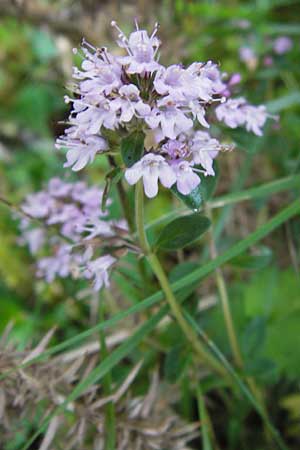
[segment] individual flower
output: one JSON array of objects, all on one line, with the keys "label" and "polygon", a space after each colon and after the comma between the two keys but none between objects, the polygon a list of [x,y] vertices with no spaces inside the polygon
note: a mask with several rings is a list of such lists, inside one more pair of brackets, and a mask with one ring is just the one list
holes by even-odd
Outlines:
[{"label": "individual flower", "polygon": [[81,256],[72,254],[72,250],[71,246],[67,245],[60,245],[54,255],[49,257],[44,257],[38,260],[37,265],[37,276],[45,279],[49,283],[53,282],[56,277],[65,278],[69,276],[72,270],[72,266],[78,265],[81,261]]},{"label": "individual flower", "polygon": [[256,54],[252,48],[250,47],[241,47],[239,50],[239,57],[241,61],[245,63],[247,67],[251,70],[255,70],[257,66],[258,62],[258,59]]},{"label": "individual flower", "polygon": [[172,65],[166,68],[161,68],[157,73],[154,80],[153,84],[156,92],[162,95],[169,95],[171,99],[176,99],[180,101],[197,98],[198,93],[197,88],[193,80],[192,76],[189,72],[179,65]]},{"label": "individual flower", "polygon": [[241,111],[242,106],[246,105],[246,100],[243,98],[239,98],[237,99],[229,99],[224,103],[217,106],[216,111],[216,116],[219,121],[223,121],[228,127],[232,128],[236,128],[244,124],[245,120],[244,116]]},{"label": "individual flower", "polygon": [[38,219],[46,218],[53,206],[54,202],[51,196],[49,196],[47,192],[42,191],[35,194],[29,194],[26,198],[26,200],[22,206],[22,210],[28,215]]},{"label": "individual flower", "polygon": [[262,136],[263,135],[262,128],[264,126],[267,119],[268,115],[266,108],[264,105],[255,106],[249,105],[242,109],[245,115],[245,124],[247,131],[251,131],[252,132],[258,136]]},{"label": "individual flower", "polygon": [[105,255],[100,257],[93,260],[88,261],[85,266],[83,272],[83,276],[87,279],[93,279],[93,287],[95,291],[99,291],[103,286],[108,287],[109,285],[109,273],[108,271],[112,265],[116,262],[115,258],[109,255]]},{"label": "individual flower", "polygon": [[191,118],[187,117],[181,109],[177,107],[175,103],[166,99],[162,99],[158,104],[159,108],[152,110],[151,115],[146,117],[145,120],[147,124],[150,128],[155,130],[156,138],[158,142],[166,138],[175,139],[181,133],[187,131],[193,127],[193,122]]},{"label": "individual flower", "polygon": [[128,39],[113,20],[112,24],[119,32],[119,38],[118,42],[119,46],[124,48],[128,51],[128,56],[120,58],[120,62],[127,67],[126,71],[130,74],[136,74],[151,73],[159,69],[160,65],[156,60],[157,51],[160,45],[160,42],[156,36],[158,26],[156,25],[150,37],[145,30],[139,30],[137,25],[137,30],[130,34]]},{"label": "individual flower", "polygon": [[276,54],[281,55],[286,53],[291,50],[292,46],[293,46],[293,42],[290,38],[285,36],[281,36],[276,39],[275,40],[273,43],[273,49]]},{"label": "individual flower", "polygon": [[220,105],[216,108],[216,115],[218,120],[222,121],[231,128],[236,128],[243,125],[246,127],[247,131],[251,131],[258,136],[262,136],[262,131],[261,129],[264,125],[266,121],[269,116],[264,105],[254,106],[248,104],[244,98],[239,98],[237,99],[229,99],[224,103]]},{"label": "individual flower", "polygon": [[118,111],[118,117],[120,122],[124,123],[130,122],[134,116],[142,118],[150,114],[151,110],[150,105],[146,104],[141,100],[139,91],[137,87],[132,84],[122,86],[119,90],[120,97],[115,98],[111,103],[111,107],[117,111]]},{"label": "individual flower", "polygon": [[166,143],[162,145],[162,152],[167,154],[170,158],[174,160],[179,159],[185,158],[188,154],[189,150],[184,140],[175,139],[171,139],[166,142]]},{"label": "individual flower", "polygon": [[181,194],[186,195],[190,194],[200,183],[201,181],[199,177],[193,170],[190,164],[186,161],[180,161],[174,163],[173,167],[176,175],[177,180],[176,185],[177,189]]},{"label": "individual flower", "polygon": [[103,137],[95,135],[87,135],[83,133],[79,134],[77,131],[76,127],[71,127],[73,128],[69,129],[66,135],[59,138],[56,142],[56,148],[60,149],[63,148],[67,148],[68,150],[66,155],[67,161],[64,165],[64,167],[72,167],[72,171],[77,171],[81,170],[89,163],[93,162],[96,154],[104,152],[107,148],[107,143]]},{"label": "individual flower", "polygon": [[213,162],[221,148],[220,144],[217,139],[211,137],[208,132],[197,131],[192,138],[190,143],[192,158],[194,163],[203,167],[205,175],[215,175],[213,167]]},{"label": "individual flower", "polygon": [[150,199],[156,196],[158,192],[158,179],[164,187],[169,188],[176,182],[176,176],[173,169],[167,162],[163,156],[150,153],[146,155],[139,161],[125,171],[125,178],[130,185],[136,184],[142,177],[145,193]]}]

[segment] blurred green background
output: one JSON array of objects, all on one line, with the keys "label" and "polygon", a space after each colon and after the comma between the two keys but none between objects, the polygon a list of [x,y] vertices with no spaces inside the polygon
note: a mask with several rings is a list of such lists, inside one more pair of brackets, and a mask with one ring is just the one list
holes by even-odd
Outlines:
[{"label": "blurred green background", "polygon": [[[227,138],[237,143],[237,149],[220,157],[220,179],[217,194],[223,194],[298,173],[300,169],[300,64],[300,4],[296,1],[281,0],[233,1],[128,1],[64,0],[58,1],[28,0],[12,2],[1,0],[0,5],[0,195],[18,205],[27,193],[40,189],[53,176],[85,179],[92,183],[101,184],[106,167],[102,160],[75,175],[63,168],[64,155],[54,149],[54,140],[64,130],[60,122],[66,118],[68,111],[63,101],[66,86],[71,80],[71,66],[75,63],[72,48],[79,46],[82,36],[97,46],[111,46],[115,38],[109,24],[113,18],[127,32],[132,29],[134,16],[151,30],[155,21],[159,20],[163,62],[168,63],[214,60],[224,72],[241,74],[242,82],[234,87],[236,94],[244,96],[253,104],[266,104],[270,113],[279,116],[279,120],[270,120],[263,137],[259,138],[237,130],[228,133]],[[238,333],[249,371],[268,387],[274,400],[273,413],[294,450],[300,447],[300,397],[299,388],[300,366],[300,297],[299,266],[300,220],[296,218],[272,234],[255,250],[260,257],[236,260],[225,272]],[[77,300],[75,287],[70,280],[58,280],[49,285],[34,276],[34,262],[27,249],[18,244],[18,226],[9,209],[0,203],[0,333],[11,320],[14,324],[12,334],[20,350],[36,342],[54,325],[58,328],[55,340],[63,340],[83,330],[94,321],[89,302]],[[220,232],[217,241],[220,252],[259,226],[270,216],[299,195],[299,189],[289,192],[223,209],[217,216]],[[226,353],[228,349],[224,340],[224,324],[219,310],[210,309],[202,321],[210,334]],[[169,196],[162,194],[147,206],[148,220],[158,218],[171,208]],[[122,292],[129,302],[136,295],[125,273],[115,277],[116,286],[121,282]],[[228,449],[253,447],[236,447],[236,429],[239,425],[238,418],[232,417],[227,437]],[[289,37],[292,48],[282,55],[274,51],[274,41],[281,36]],[[202,289],[203,295],[215,295],[215,285],[208,280]],[[240,57],[243,48],[251,49],[249,58]],[[208,258],[204,250],[199,256],[204,262]],[[221,415],[215,418],[217,424],[223,420]],[[240,415],[246,414],[241,403]]]}]

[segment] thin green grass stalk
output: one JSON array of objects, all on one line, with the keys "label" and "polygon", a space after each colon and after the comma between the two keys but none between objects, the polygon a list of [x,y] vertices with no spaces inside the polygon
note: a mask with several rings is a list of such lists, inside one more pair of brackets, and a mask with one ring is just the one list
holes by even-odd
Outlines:
[{"label": "thin green grass stalk", "polygon": [[[115,450],[116,442],[116,421],[115,406],[113,401],[109,401],[105,406],[105,430],[104,428],[105,443],[104,450]],[[105,334],[103,330],[99,331],[100,351],[100,360],[105,360],[108,356],[108,352],[106,344]],[[112,376],[111,371],[108,371],[103,378],[103,389],[105,396],[110,396],[112,392]],[[103,302],[104,298],[100,298],[99,305],[99,315],[100,323],[104,322],[104,306]]]},{"label": "thin green grass stalk", "polygon": [[[215,272],[215,276],[220,298],[221,302],[226,329],[234,360],[237,366],[241,368],[243,367],[243,361],[235,329],[231,311],[227,288],[225,282],[221,268],[217,268]],[[213,232],[213,219],[211,211],[209,207],[206,207],[206,212],[212,224],[210,229],[208,231],[210,254],[212,259],[216,259],[218,255]]]},{"label": "thin green grass stalk", "polygon": [[[233,356],[233,359],[236,365],[239,369],[244,370],[244,363],[240,347],[235,328],[231,310],[227,287],[226,284],[221,267],[218,267],[215,272],[216,282],[221,302],[224,320],[229,342]],[[262,393],[253,378],[247,376],[246,380],[255,398],[267,415],[267,411]],[[218,254],[213,231],[213,220],[212,213],[209,207],[206,207],[206,212],[212,223],[211,229],[208,230],[210,253],[213,259],[217,258]],[[269,438],[268,430],[265,429],[267,441]]]},{"label": "thin green grass stalk", "polygon": [[177,301],[170,286],[168,279],[157,256],[152,252],[147,239],[144,226],[144,199],[143,186],[141,180],[136,184],[135,207],[136,227],[142,251],[147,259],[164,293],[171,310],[178,324],[200,360],[207,363],[212,369],[224,377],[224,369],[214,360],[216,359],[204,350],[202,343],[198,340],[197,336],[186,321],[182,313],[180,304]]},{"label": "thin green grass stalk", "polygon": [[199,335],[223,365],[235,381],[244,395],[252,405],[261,418],[263,422],[270,432],[279,449],[282,450],[289,450],[289,449],[283,440],[279,432],[271,422],[264,410],[258,402],[247,386],[223,354],[200,326],[188,312],[184,311],[185,318]]},{"label": "thin green grass stalk", "polygon": [[197,403],[198,409],[198,413],[200,420],[200,425],[202,440],[202,449],[205,450],[213,450],[213,447],[210,436],[211,432],[210,421],[206,407],[203,393],[202,393],[200,384],[198,382],[196,389]]}]

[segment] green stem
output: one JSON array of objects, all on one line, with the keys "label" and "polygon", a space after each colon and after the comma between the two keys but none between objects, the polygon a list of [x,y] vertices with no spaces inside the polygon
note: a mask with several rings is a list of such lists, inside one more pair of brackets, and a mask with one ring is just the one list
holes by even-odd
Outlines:
[{"label": "green stem", "polygon": [[[105,404],[105,427],[104,431],[105,439],[105,450],[115,450],[116,444],[116,421],[115,406],[112,401]],[[100,348],[100,356],[103,361],[108,356],[108,352],[105,338],[105,334],[102,329],[99,334]],[[111,371],[108,371],[106,375],[103,378],[103,389],[105,396],[111,395],[112,391],[111,387],[112,385],[112,378]],[[102,303],[100,299],[99,314],[100,322],[104,322],[104,308]]]},{"label": "green stem", "polygon": [[141,248],[158,280],[168,302],[172,312],[178,324],[189,342],[200,359],[200,360],[205,362],[215,371],[223,376],[226,376],[226,372],[220,364],[208,353],[206,351],[201,342],[184,317],[180,305],[177,301],[172,291],[167,277],[156,255],[152,253],[146,236],[144,224],[144,204],[142,183],[138,182],[136,187],[135,204],[135,209],[136,227],[139,238]]}]

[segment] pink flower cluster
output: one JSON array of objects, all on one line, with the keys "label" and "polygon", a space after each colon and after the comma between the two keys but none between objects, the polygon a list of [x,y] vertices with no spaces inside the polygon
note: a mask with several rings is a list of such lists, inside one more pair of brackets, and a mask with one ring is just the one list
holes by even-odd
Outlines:
[{"label": "pink flower cluster", "polygon": [[[94,289],[98,290],[103,286],[109,286],[108,269],[116,262],[116,258],[108,254],[94,255],[93,239],[98,239],[97,252],[101,247],[101,240],[112,238],[116,233],[116,228],[119,224],[107,219],[106,215],[100,209],[102,191],[95,187],[88,187],[84,182],[68,183],[54,177],[49,182],[45,190],[27,196],[21,208],[28,217],[23,218],[20,225],[22,232],[22,242],[28,244],[31,253],[38,256],[37,275],[46,279],[47,282],[52,282],[58,276],[63,278],[68,277],[94,279]],[[37,220],[30,220],[30,217]]]},{"label": "pink flower cluster", "polygon": [[140,160],[125,170],[125,178],[132,186],[142,177],[146,196],[153,197],[158,193],[158,181],[167,188],[175,185],[180,193],[187,195],[201,183],[200,174],[214,176],[213,161],[224,146],[206,131],[210,126],[210,121],[221,121],[231,128],[242,126],[258,135],[262,134],[261,130],[268,116],[264,106],[249,106],[244,99],[231,100],[228,96],[228,84],[224,81],[226,77],[212,61],[204,62],[196,62],[185,68],[179,64],[166,67],[159,62],[159,52],[160,42],[157,36],[157,25],[150,36],[147,32],[137,27],[127,38],[114,21],[112,25],[118,30],[118,45],[126,52],[126,56],[115,56],[108,52],[106,48],[97,49],[84,42],[82,48],[83,61],[80,69],[74,68],[73,76],[76,82],[73,98],[66,97],[66,101],[74,104],[68,122],[70,126],[57,141],[57,148],[67,148],[67,161],[64,167],[72,167],[76,171],[81,169],[94,160],[95,156],[110,151],[110,144],[105,138],[107,129],[123,135],[136,130],[142,130],[146,136],[145,148]]}]

